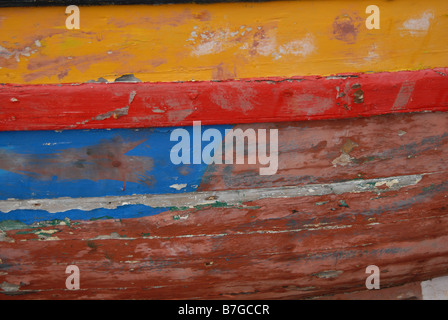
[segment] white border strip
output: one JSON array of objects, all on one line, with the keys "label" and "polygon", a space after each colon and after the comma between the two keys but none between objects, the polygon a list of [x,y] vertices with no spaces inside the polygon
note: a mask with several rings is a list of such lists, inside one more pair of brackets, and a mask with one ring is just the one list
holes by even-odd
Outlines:
[{"label": "white border strip", "polygon": [[384,192],[396,190],[416,184],[421,181],[423,174],[363,180],[352,180],[343,182],[324,184],[311,184],[303,186],[291,186],[272,188],[266,188],[239,190],[211,191],[167,194],[118,196],[42,199],[23,200],[9,199],[0,201],[0,212],[7,213],[14,210],[44,210],[50,213],[63,212],[76,209],[86,211],[103,208],[108,209],[114,209],[120,206],[131,205],[143,205],[155,208],[184,207],[192,207],[220,202],[232,205],[268,198],[289,198],[335,194],[369,192]]}]

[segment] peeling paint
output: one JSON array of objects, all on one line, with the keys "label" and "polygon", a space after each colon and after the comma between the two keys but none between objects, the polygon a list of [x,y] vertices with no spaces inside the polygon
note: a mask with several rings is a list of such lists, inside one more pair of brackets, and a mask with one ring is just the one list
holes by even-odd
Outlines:
[{"label": "peeling paint", "polygon": [[89,241],[98,240],[113,240],[126,239],[130,239],[124,236],[120,236],[118,233],[114,232],[113,232],[109,235],[100,235],[94,238],[89,239]]},{"label": "peeling paint", "polygon": [[339,277],[343,272],[344,271],[332,270],[326,270],[328,271],[324,271],[313,274],[313,276],[315,276],[319,278],[326,279],[331,279]]},{"label": "peeling paint", "polygon": [[138,82],[142,82],[142,81],[134,76],[134,74],[126,74],[121,76],[117,78],[116,78],[114,82],[128,82],[133,83]]},{"label": "peeling paint", "polygon": [[[326,184],[313,184],[304,186],[273,188],[265,188],[242,190],[230,190],[211,192],[195,192],[175,194],[144,195],[124,196],[108,196],[102,197],[80,198],[41,199],[31,200],[4,200],[0,201],[0,211],[6,213],[15,210],[44,210],[51,213],[60,212],[76,209],[87,211],[103,208],[113,209],[125,205],[143,205],[155,208],[191,208],[198,206],[218,204],[233,205],[241,205],[241,203],[266,198],[289,198],[331,194],[355,193],[364,192],[373,192],[378,191],[375,186],[389,183],[390,186],[388,190],[398,190],[403,187],[418,184],[424,175],[409,175],[405,176],[391,177],[378,179],[358,180]],[[35,203],[41,203],[37,209]],[[206,199],[220,199],[219,201]]]},{"label": "peeling paint", "polygon": [[332,163],[334,167],[341,166],[347,166],[351,164],[353,159],[349,154],[343,153],[342,154],[333,160]]},{"label": "peeling paint", "polygon": [[20,287],[20,285],[18,285],[6,282],[5,280],[4,282],[0,284],[0,289],[4,290],[2,291],[5,292],[9,292],[7,293],[15,292],[19,291]]},{"label": "peeling paint", "polygon": [[29,226],[19,221],[9,220],[2,220],[4,221],[0,221],[0,230],[5,231],[22,229],[27,228]]},{"label": "peeling paint", "polygon": [[430,11],[427,11],[422,14],[420,18],[411,18],[405,21],[400,29],[408,31],[406,33],[402,32],[402,36],[409,34],[412,36],[421,36],[425,35],[428,31],[431,25],[431,20],[435,19],[434,18],[434,13]]},{"label": "peeling paint", "polygon": [[119,135],[109,140],[105,140],[95,145],[78,148],[71,148],[62,150],[59,152],[42,156],[38,155],[20,154],[4,150],[0,150],[0,168],[12,172],[24,175],[33,175],[36,179],[43,180],[52,180],[55,175],[62,180],[66,179],[70,180],[83,179],[97,180],[106,179],[133,182],[139,182],[152,170],[153,162],[150,157],[128,156],[125,154],[145,141],[142,140],[138,141],[125,141]]},{"label": "peeling paint", "polygon": [[128,115],[129,109],[132,102],[136,94],[137,94],[136,91],[131,91],[129,98],[128,105],[122,108],[117,109],[97,116],[92,119],[92,120],[96,120],[101,121],[109,118],[112,117],[115,119],[121,118],[119,117]]},{"label": "peeling paint", "polygon": [[187,187],[187,184],[174,184],[169,187],[172,188],[176,190],[180,190]]}]

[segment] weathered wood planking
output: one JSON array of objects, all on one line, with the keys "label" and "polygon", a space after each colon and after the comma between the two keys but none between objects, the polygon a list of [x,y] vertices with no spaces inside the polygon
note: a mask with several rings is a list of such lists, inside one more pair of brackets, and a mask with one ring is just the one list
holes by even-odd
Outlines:
[{"label": "weathered wood planking", "polygon": [[[53,218],[92,219],[106,216],[116,218],[134,217],[159,213],[165,208],[190,206],[233,201],[233,205],[245,197],[260,197],[264,194],[279,195],[287,189],[257,191],[258,188],[279,188],[292,186],[303,187],[303,195],[307,196],[307,186],[315,187],[317,194],[325,194],[325,184],[331,184],[334,189],[339,182],[352,181],[348,190],[356,191],[356,185],[364,180],[364,185],[379,183],[365,179],[387,179],[383,182],[400,187],[416,183],[422,176],[444,171],[448,148],[448,113],[415,113],[354,119],[265,124],[239,125],[232,128],[277,129],[279,133],[278,148],[278,169],[275,175],[259,175],[260,164],[249,165],[246,156],[244,164],[203,164],[175,165],[171,162],[170,153],[177,141],[169,141],[173,128],[145,129],[89,130],[0,132],[0,195],[3,220],[19,220],[29,223]],[[148,200],[137,195],[168,194],[187,194],[183,197]],[[53,204],[47,199],[70,197]],[[244,194],[232,193],[232,190],[247,190]],[[88,207],[85,200],[96,197]],[[229,126],[212,127],[223,131]],[[31,203],[19,201],[28,199],[36,199]],[[202,133],[211,126],[202,126]],[[208,143],[203,142],[201,152]],[[191,157],[194,149],[188,150]],[[185,127],[192,133],[192,127]],[[196,195],[195,190],[203,193]]]},{"label": "weathered wood planking", "polygon": [[278,187],[290,185],[306,185],[312,183],[327,183],[357,179],[367,179],[444,171],[448,152],[446,147],[448,142],[448,113],[417,113],[413,114],[390,115],[367,118],[268,124],[243,124],[234,127],[242,130],[263,128],[270,129],[275,128],[279,130],[279,168],[275,175],[262,176],[258,174],[260,165],[216,165],[212,164],[207,167],[198,190],[203,191],[268,187]]},{"label": "weathered wood planking", "polygon": [[[448,174],[445,161],[448,155],[448,112],[448,108],[447,53],[448,2],[439,0],[420,2],[377,0],[381,13],[381,29],[365,29],[367,1],[281,1],[261,3],[236,3],[81,7],[81,30],[66,30],[64,7],[0,8],[0,200],[0,299],[146,298],[151,299],[284,299],[365,296],[366,265],[380,266],[382,288],[408,288],[407,284],[446,275],[448,262]],[[174,143],[169,136],[179,125],[190,131],[193,120],[202,120],[202,131],[214,127],[222,134],[227,129],[276,129],[279,133],[278,171],[273,176],[260,176],[258,164],[201,164],[174,166],[169,157]],[[67,291],[65,267],[74,263],[81,269],[81,291]],[[421,298],[415,287],[409,297]]]},{"label": "weathered wood planking", "polygon": [[[110,217],[115,219],[97,220],[94,212],[84,211],[84,216],[69,220],[70,211],[51,214],[61,220],[41,221],[33,209],[11,211],[12,216],[1,213],[0,283],[10,291],[0,292],[3,299],[84,298],[138,298],[159,299],[170,298],[256,299],[269,298],[290,299],[319,297],[329,293],[336,294],[363,290],[366,277],[365,267],[373,263],[382,269],[381,282],[383,287],[396,286],[444,275],[448,261],[447,235],[448,219],[447,201],[448,175],[445,165],[448,137],[448,113],[422,113],[393,115],[359,119],[312,121],[302,123],[267,124],[279,129],[280,174],[275,181],[249,178],[255,172],[246,166],[237,169],[224,165],[221,173],[219,166],[208,166],[201,187],[204,192],[248,188],[250,192],[273,186],[280,190],[292,185],[301,185],[306,189],[312,188],[314,183],[334,184],[346,180],[353,184],[377,177],[392,177],[388,182],[370,183],[373,187],[366,190],[271,197],[260,194],[259,198],[232,203],[220,202],[219,195],[209,204],[161,208],[156,216],[150,207],[141,207],[138,218],[111,213]],[[81,290],[76,292],[65,291],[65,266],[75,263],[81,270]],[[210,176],[211,173],[235,177],[226,181],[237,181],[232,185]],[[93,131],[68,130],[69,135],[92,134]],[[401,186],[402,175],[410,175],[416,179]],[[66,193],[76,188],[77,180],[72,180],[70,189],[59,188]],[[347,162],[333,161],[345,153]],[[131,205],[124,204],[125,212],[130,212]],[[14,214],[21,218],[14,221]],[[248,183],[239,182],[239,177]],[[307,175],[313,179],[303,179]]]},{"label": "weathered wood planking", "polygon": [[[0,283],[17,284],[17,291],[3,292],[4,298],[147,298],[153,299],[176,298],[250,299],[267,298],[309,298],[317,296],[363,290],[366,277],[365,271],[366,265],[375,264],[382,268],[381,285],[387,287],[432,278],[446,273],[448,248],[446,230],[448,222],[446,200],[447,172],[436,175],[425,176],[420,183],[395,191],[380,193],[374,192],[287,199],[268,199],[246,203],[238,208],[208,206],[201,208],[165,212],[153,217],[87,222],[72,222],[67,225],[55,223],[32,228],[24,226],[3,233],[2,239]],[[81,291],[74,293],[65,291],[65,266],[75,263],[81,270]]]},{"label": "weathered wood planking", "polygon": [[193,121],[200,121],[204,124],[226,124],[291,121],[346,118],[384,114],[426,111],[448,111],[448,70],[443,68],[429,70],[366,74],[346,74],[337,76],[323,77],[312,76],[308,77],[258,79],[172,83],[130,83],[63,85],[0,85],[0,130],[49,130],[72,129],[129,128],[192,125]]},{"label": "weathered wood planking", "polygon": [[430,69],[440,67],[446,67],[448,44],[445,40],[448,26],[448,2],[441,0],[413,1],[398,0],[394,1],[379,0],[375,3],[381,10],[380,30],[368,30],[364,25],[368,16],[365,12],[371,1],[281,1],[257,3],[180,4],[176,5],[97,6],[80,8],[80,30],[66,30],[64,7],[0,8],[0,26],[2,37],[0,60],[0,83],[32,84],[59,83],[84,83],[90,80],[111,82],[125,74],[132,74],[143,82],[160,82],[270,77],[286,77],[348,73]]}]

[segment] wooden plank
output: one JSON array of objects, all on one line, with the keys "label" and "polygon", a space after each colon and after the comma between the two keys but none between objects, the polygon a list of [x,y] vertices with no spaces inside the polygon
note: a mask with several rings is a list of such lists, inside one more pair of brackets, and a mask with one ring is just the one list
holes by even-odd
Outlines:
[{"label": "wooden plank", "polygon": [[[101,6],[81,7],[81,29],[67,30],[64,7],[0,8],[0,27],[4,36],[0,45],[0,245],[0,299],[89,299],[93,298],[200,299],[315,299],[369,296],[365,286],[367,265],[378,265],[385,296],[397,297],[396,288],[407,288],[406,298],[421,298],[433,293],[437,282],[426,282],[421,293],[409,284],[445,276],[448,263],[447,208],[448,174],[445,161],[448,155],[448,88],[445,31],[448,26],[448,3],[440,0],[417,2],[378,0],[382,28],[370,30],[365,26],[367,1],[303,1],[248,3]],[[242,163],[205,163],[201,157],[207,143],[200,138],[207,128],[218,134],[213,143],[223,148],[228,130],[274,130],[279,134],[273,174],[262,175],[263,164],[247,164],[256,151],[250,136]],[[172,133],[179,129],[188,134],[187,154],[194,164],[175,165],[170,156],[177,141],[171,141]],[[65,267],[74,264],[81,269],[81,291],[67,291]],[[261,139],[273,153],[277,135]],[[195,120],[202,121],[202,128],[190,127]]]},{"label": "wooden plank", "polygon": [[110,218],[114,217],[127,218],[144,215],[146,216],[156,214],[167,209],[174,210],[181,208],[201,208],[205,206],[245,208],[240,203],[251,201],[277,197],[288,198],[318,196],[332,194],[336,195],[346,193],[369,192],[387,192],[396,190],[419,183],[424,175],[410,175],[358,181],[351,181],[319,185],[315,184],[309,184],[303,187],[265,188],[245,191],[235,190],[212,192],[199,192],[163,194],[101,197],[68,198],[21,200],[11,199],[0,201],[0,211],[3,212],[1,220],[17,220],[28,223],[43,220],[62,219],[87,219],[94,220],[100,218]]},{"label": "wooden plank", "polygon": [[66,83],[84,83],[88,81],[112,81],[126,74],[132,74],[142,82],[199,81],[269,77],[291,77],[300,76],[430,69],[446,66],[448,45],[445,38],[448,21],[448,2],[441,0],[415,1],[392,1],[380,0],[375,3],[381,10],[381,29],[367,29],[365,22],[369,15],[364,12],[371,2],[367,1],[282,1],[255,3],[186,4],[151,6],[100,6],[82,7],[80,14],[80,30],[68,30],[65,26],[65,7],[1,8],[1,22],[2,38],[0,60],[0,83],[31,84]]},{"label": "wooden plank", "polygon": [[[366,267],[373,264],[381,269],[381,286],[385,288],[426,280],[445,275],[448,261],[447,240],[448,214],[446,202],[448,175],[445,164],[447,145],[448,112],[392,115],[359,119],[310,121],[305,123],[263,124],[279,130],[280,170],[279,181],[253,175],[246,165],[234,165],[220,173],[217,165],[206,168],[217,178],[209,177],[202,192],[213,192],[215,178],[217,191],[227,192],[231,189],[246,189],[257,197],[236,199],[237,203],[219,202],[220,193],[207,204],[160,208],[155,213],[150,206],[138,209],[140,213],[132,218],[133,204],[122,205],[122,211],[99,220],[94,210],[82,212],[72,218],[69,211],[55,212],[57,206],[41,211],[29,208],[0,213],[0,293],[3,299],[86,299],[90,298],[207,299],[307,299],[365,291]],[[311,191],[287,196],[257,188],[270,186],[279,192],[294,184],[305,189],[319,189],[304,178],[305,173],[334,190],[328,193]],[[81,269],[81,291],[68,291],[65,287],[65,268],[73,263]],[[32,135],[38,140],[39,131],[31,132],[4,132],[10,138],[15,136],[3,149],[9,150]],[[350,189],[338,193],[335,184],[344,180],[351,185],[369,182],[373,187],[362,190]],[[85,135],[95,138],[94,131],[67,130],[68,137],[83,140]],[[418,177],[413,183],[400,185],[400,178],[394,175],[407,173]],[[79,182],[74,179],[64,190],[54,179],[53,184],[67,196]],[[375,176],[388,177],[387,182],[379,183],[366,180]],[[41,148],[42,143],[28,138],[29,144]],[[84,202],[82,198],[67,198],[60,200]],[[122,130],[121,135],[129,138],[131,130]],[[46,137],[65,132],[44,132]],[[235,178],[218,180],[220,174]],[[142,135],[158,132],[147,129]],[[339,157],[345,153],[346,164]],[[45,190],[28,186],[28,190]],[[111,136],[117,133],[110,129]]]},{"label": "wooden plank", "polygon": [[346,118],[395,113],[448,110],[448,81],[446,68],[388,73],[343,75],[336,77],[309,77],[274,79],[253,79],[216,82],[154,83],[130,83],[63,85],[0,85],[0,130],[39,130],[129,128],[192,125],[193,121],[201,121],[203,125],[263,122],[274,122]]},{"label": "wooden plank", "polygon": [[[247,152],[242,164],[207,164],[203,161],[198,164],[173,164],[170,157],[171,151],[178,142],[169,140],[174,128],[145,129],[87,130],[8,132],[0,133],[0,200],[14,199],[18,200],[37,199],[2,214],[4,220],[19,216],[23,219],[45,220],[51,216],[62,220],[65,216],[52,210],[40,210],[40,204],[48,199],[66,197],[72,198],[72,213],[68,217],[75,219],[93,219],[105,216],[120,218],[155,214],[161,212],[153,203],[139,200],[138,195],[189,193],[184,196],[197,197],[197,205],[221,202],[219,191],[229,193],[225,201],[232,197],[236,202],[243,194],[237,195],[227,190],[247,190],[247,196],[265,191],[249,191],[256,188],[298,187],[334,184],[352,180],[351,187],[354,192],[359,179],[389,179],[385,184],[400,186],[400,178],[395,182],[393,177],[414,175],[418,177],[444,171],[448,139],[448,113],[416,113],[341,120],[324,120],[296,123],[239,125],[233,128],[278,130],[278,167],[274,175],[260,175],[260,168],[267,166],[259,163],[249,165]],[[181,203],[168,202],[158,208],[196,205],[189,202]],[[101,200],[84,211],[81,204],[91,203],[86,198],[97,197]],[[224,137],[225,129],[232,127],[201,126],[202,133],[211,128],[219,129]],[[185,127],[192,140],[193,127]],[[203,142],[198,150],[203,151],[209,142]],[[186,150],[192,160],[194,148]],[[325,187],[315,188],[325,194]],[[201,195],[195,191],[206,192]]]},{"label": "wooden plank", "polygon": [[448,156],[446,148],[448,135],[447,113],[423,113],[380,116],[362,119],[355,119],[316,121],[298,123],[250,124],[234,126],[244,131],[249,128],[258,129],[277,129],[279,136],[278,169],[275,175],[259,176],[260,164],[248,164],[247,159],[244,165],[212,164],[207,167],[198,190],[203,191],[254,188],[260,188],[328,183],[358,179],[366,179],[444,171],[444,161]]},{"label": "wooden plank", "polygon": [[[282,198],[245,202],[246,208],[218,208],[211,206],[201,208],[165,212],[153,217],[43,225],[3,231],[2,240],[0,283],[15,285],[17,290],[2,292],[5,299],[80,298],[119,297],[157,299],[205,298],[222,299],[255,299],[272,298],[291,299],[319,297],[330,292],[334,294],[365,290],[366,267],[374,263],[381,269],[381,286],[387,287],[434,278],[446,274],[448,259],[446,230],[448,222],[446,202],[447,172],[424,177],[420,183],[391,193],[349,193],[337,196],[331,195],[286,199]],[[65,291],[66,265],[76,264],[81,270],[81,292]],[[340,206],[342,198],[348,206]],[[184,218],[173,219],[177,215]]]},{"label": "wooden plank", "polygon": [[[448,222],[446,199],[448,175],[443,162],[446,143],[447,113],[427,113],[384,116],[369,118],[332,121],[311,121],[304,124],[290,123],[278,129],[289,139],[283,140],[281,150],[287,154],[311,153],[315,162],[324,161],[328,169],[335,170],[333,178],[320,168],[320,178],[333,192],[284,195],[280,186],[291,183],[282,176],[275,188],[280,194],[255,189],[256,198],[245,197],[244,193],[231,204],[215,192],[212,203],[163,208],[155,215],[151,208],[137,208],[142,212],[132,219],[132,205],[128,199],[121,212],[111,214],[115,219],[84,221],[95,217],[96,211],[85,211],[73,217],[69,211],[55,212],[57,206],[47,209],[51,215],[40,217],[40,210],[12,210],[11,215],[1,214],[0,282],[2,286],[2,299],[87,299],[91,298],[200,299],[321,299],[331,293],[337,298],[370,296],[364,288],[366,266],[374,264],[381,268],[381,285],[386,288],[445,275],[448,261],[446,230]],[[353,178],[346,172],[361,172],[366,169],[371,175],[404,172],[418,173],[419,178],[412,183],[400,185],[400,177],[391,177],[387,182],[381,183],[360,179],[347,182],[372,184],[371,189],[337,192],[334,181]],[[346,166],[333,166],[331,159],[316,152],[314,140],[331,141],[328,137],[334,137],[334,156],[346,152],[354,160]],[[75,264],[81,269],[81,290],[74,292],[65,289],[65,266]],[[366,157],[354,151],[359,147],[364,152],[376,154],[371,161],[354,161]],[[303,189],[319,189],[314,185],[302,181]],[[60,199],[84,204],[89,199]],[[301,142],[291,133],[295,130],[302,138]],[[295,149],[291,141],[295,141],[302,147]],[[272,183],[259,178],[260,185]],[[71,136],[79,131],[69,130]],[[252,177],[254,188],[257,180]],[[317,134],[322,130],[328,134]],[[242,184],[238,188],[251,186]]]}]

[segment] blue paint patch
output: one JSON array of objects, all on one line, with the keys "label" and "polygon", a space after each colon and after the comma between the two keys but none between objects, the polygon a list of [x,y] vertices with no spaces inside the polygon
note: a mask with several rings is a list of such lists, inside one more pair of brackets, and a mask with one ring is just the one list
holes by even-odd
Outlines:
[{"label": "blue paint patch", "polygon": [[143,205],[127,205],[118,207],[115,209],[96,209],[91,211],[73,210],[69,210],[64,212],[52,213],[42,210],[16,210],[5,213],[0,213],[0,221],[10,220],[19,221],[28,224],[43,221],[50,221],[55,219],[62,220],[66,218],[72,220],[89,220],[112,219],[136,218],[154,215],[170,210],[167,208],[154,208]]},{"label": "blue paint patch", "polygon": [[[183,128],[189,132],[191,141],[193,141],[193,126],[185,127],[132,129],[45,131],[0,132],[0,200],[12,199],[39,199],[65,197],[94,197],[145,194],[179,193],[196,191],[207,167],[205,163],[173,165],[170,159],[170,151],[177,141],[170,141],[170,133],[177,128]],[[231,129],[231,125],[201,126],[202,133],[209,128],[218,129],[223,137],[226,129]],[[185,188],[178,190],[169,186],[186,184]],[[209,143],[204,141],[201,150]],[[42,213],[42,218],[48,218],[47,214]],[[194,151],[190,149],[191,159]],[[31,214],[36,216],[36,210]]]}]

